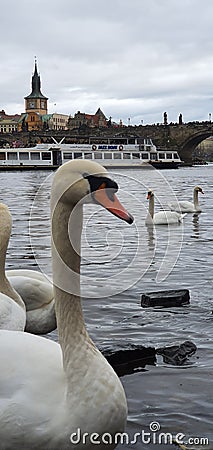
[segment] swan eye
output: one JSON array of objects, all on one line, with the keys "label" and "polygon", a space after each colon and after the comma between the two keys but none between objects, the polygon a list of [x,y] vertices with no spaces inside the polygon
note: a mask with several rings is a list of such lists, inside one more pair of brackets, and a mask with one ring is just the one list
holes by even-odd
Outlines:
[{"label": "swan eye", "polygon": [[107,195],[113,194],[118,191],[118,186],[116,182],[107,177],[101,176],[97,176],[86,174],[84,174],[83,177],[87,179],[90,185],[90,188],[91,192],[94,192],[98,190],[103,189],[110,190],[110,192],[107,192]]}]

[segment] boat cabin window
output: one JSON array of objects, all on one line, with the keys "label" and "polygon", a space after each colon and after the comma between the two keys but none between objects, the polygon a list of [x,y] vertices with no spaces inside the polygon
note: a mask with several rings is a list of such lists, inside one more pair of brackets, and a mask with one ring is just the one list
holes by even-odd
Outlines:
[{"label": "boat cabin window", "polygon": [[172,159],[172,153],[167,153],[166,155],[167,159]]},{"label": "boat cabin window", "polygon": [[82,158],[82,152],[75,152],[73,153],[74,159]]},{"label": "boat cabin window", "polygon": [[130,153],[125,153],[127,152],[123,153],[123,158],[126,159],[130,159],[131,157]]},{"label": "boat cabin window", "polygon": [[177,153],[174,153],[173,157],[174,155],[174,159],[179,159],[179,157]]},{"label": "boat cabin window", "polygon": [[10,160],[17,160],[18,159],[17,156],[17,152],[8,152],[7,155],[7,159]]},{"label": "boat cabin window", "polygon": [[92,153],[85,153],[84,156],[85,159],[92,159]]},{"label": "boat cabin window", "polygon": [[51,153],[47,152],[42,152],[42,160],[51,160]]},{"label": "boat cabin window", "polygon": [[141,153],[142,160],[143,159],[147,159],[148,161],[149,157],[149,154],[147,153]]},{"label": "boat cabin window", "polygon": [[38,152],[30,152],[30,156],[31,160],[40,160],[40,153]]},{"label": "boat cabin window", "polygon": [[115,152],[114,155],[114,159],[121,159],[121,153]]},{"label": "boat cabin window", "polygon": [[162,159],[160,160],[165,159],[165,153],[161,153],[160,151],[159,155],[159,159]]},{"label": "boat cabin window", "polygon": [[102,153],[100,152],[95,152],[94,154],[94,158],[97,159],[102,159]]},{"label": "boat cabin window", "polygon": [[66,152],[63,152],[63,158],[68,160],[72,160],[72,153],[68,152],[64,153]]},{"label": "boat cabin window", "polygon": [[134,152],[132,155],[133,158],[137,158],[140,159],[140,153],[139,152],[137,153]]},{"label": "boat cabin window", "polygon": [[112,153],[108,152],[110,153],[104,153],[104,159],[112,159]]},{"label": "boat cabin window", "polygon": [[19,159],[22,160],[29,160],[29,153],[27,152],[19,152]]},{"label": "boat cabin window", "polygon": [[0,160],[5,160],[6,158],[6,153],[4,152],[0,152]]},{"label": "boat cabin window", "polygon": [[157,160],[157,153],[150,153],[150,160],[155,161]]}]

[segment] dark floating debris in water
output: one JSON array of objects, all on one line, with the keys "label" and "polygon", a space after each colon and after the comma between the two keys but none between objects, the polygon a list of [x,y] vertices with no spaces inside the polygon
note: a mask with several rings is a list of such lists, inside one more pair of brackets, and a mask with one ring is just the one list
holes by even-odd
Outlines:
[{"label": "dark floating debris in water", "polygon": [[157,306],[158,307],[178,307],[186,305],[190,303],[190,296],[188,288],[183,290],[170,290],[145,293],[141,295],[141,306],[144,308]]},{"label": "dark floating debris in water", "polygon": [[156,354],[162,355],[163,356],[163,360],[165,363],[179,366],[182,365],[187,362],[189,356],[190,357],[191,356],[196,352],[197,348],[195,344],[190,341],[186,341],[180,345],[176,345],[167,347],[159,348],[156,350]]},{"label": "dark floating debris in water", "polygon": [[146,347],[138,345],[129,344],[125,347],[119,347],[118,349],[106,348],[101,350],[103,354],[115,371],[118,376],[122,376],[140,371],[143,371],[146,365],[156,365],[156,352],[154,347]]},{"label": "dark floating debris in water", "polygon": [[122,376],[132,374],[138,372],[145,371],[145,365],[156,365],[157,360],[155,355],[162,355],[163,361],[167,364],[171,364],[177,366],[183,365],[187,362],[189,357],[195,353],[197,349],[196,345],[190,341],[186,341],[179,345],[168,346],[156,349],[153,347],[146,347],[138,345],[134,345],[130,344],[124,347],[120,347],[116,349],[109,348],[101,349],[101,351],[110,364],[116,372],[118,376]]}]

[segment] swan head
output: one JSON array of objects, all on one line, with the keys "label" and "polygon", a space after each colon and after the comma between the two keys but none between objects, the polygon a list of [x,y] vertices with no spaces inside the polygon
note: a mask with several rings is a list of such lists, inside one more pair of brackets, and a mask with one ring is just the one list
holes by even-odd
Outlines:
[{"label": "swan head", "polygon": [[80,203],[96,203],[102,206],[110,212],[130,224],[134,221],[133,217],[125,209],[119,201],[115,194],[118,189],[117,183],[111,179],[106,169],[96,162],[83,160],[73,160],[62,165],[55,174],[52,186],[51,199],[52,209],[59,202],[69,204],[73,207]]},{"label": "swan head", "polygon": [[194,191],[200,192],[200,193],[204,194],[204,193],[201,187],[199,186],[195,186]]},{"label": "swan head", "polygon": [[148,200],[154,197],[154,193],[150,188],[147,193],[147,200]]}]

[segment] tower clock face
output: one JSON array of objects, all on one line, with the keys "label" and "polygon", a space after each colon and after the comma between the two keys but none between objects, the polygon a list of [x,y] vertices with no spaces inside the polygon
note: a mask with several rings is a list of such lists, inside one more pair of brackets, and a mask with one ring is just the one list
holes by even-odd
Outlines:
[{"label": "tower clock face", "polygon": [[29,103],[29,107],[32,108],[36,107],[35,106],[35,102],[34,101],[30,101]]}]

